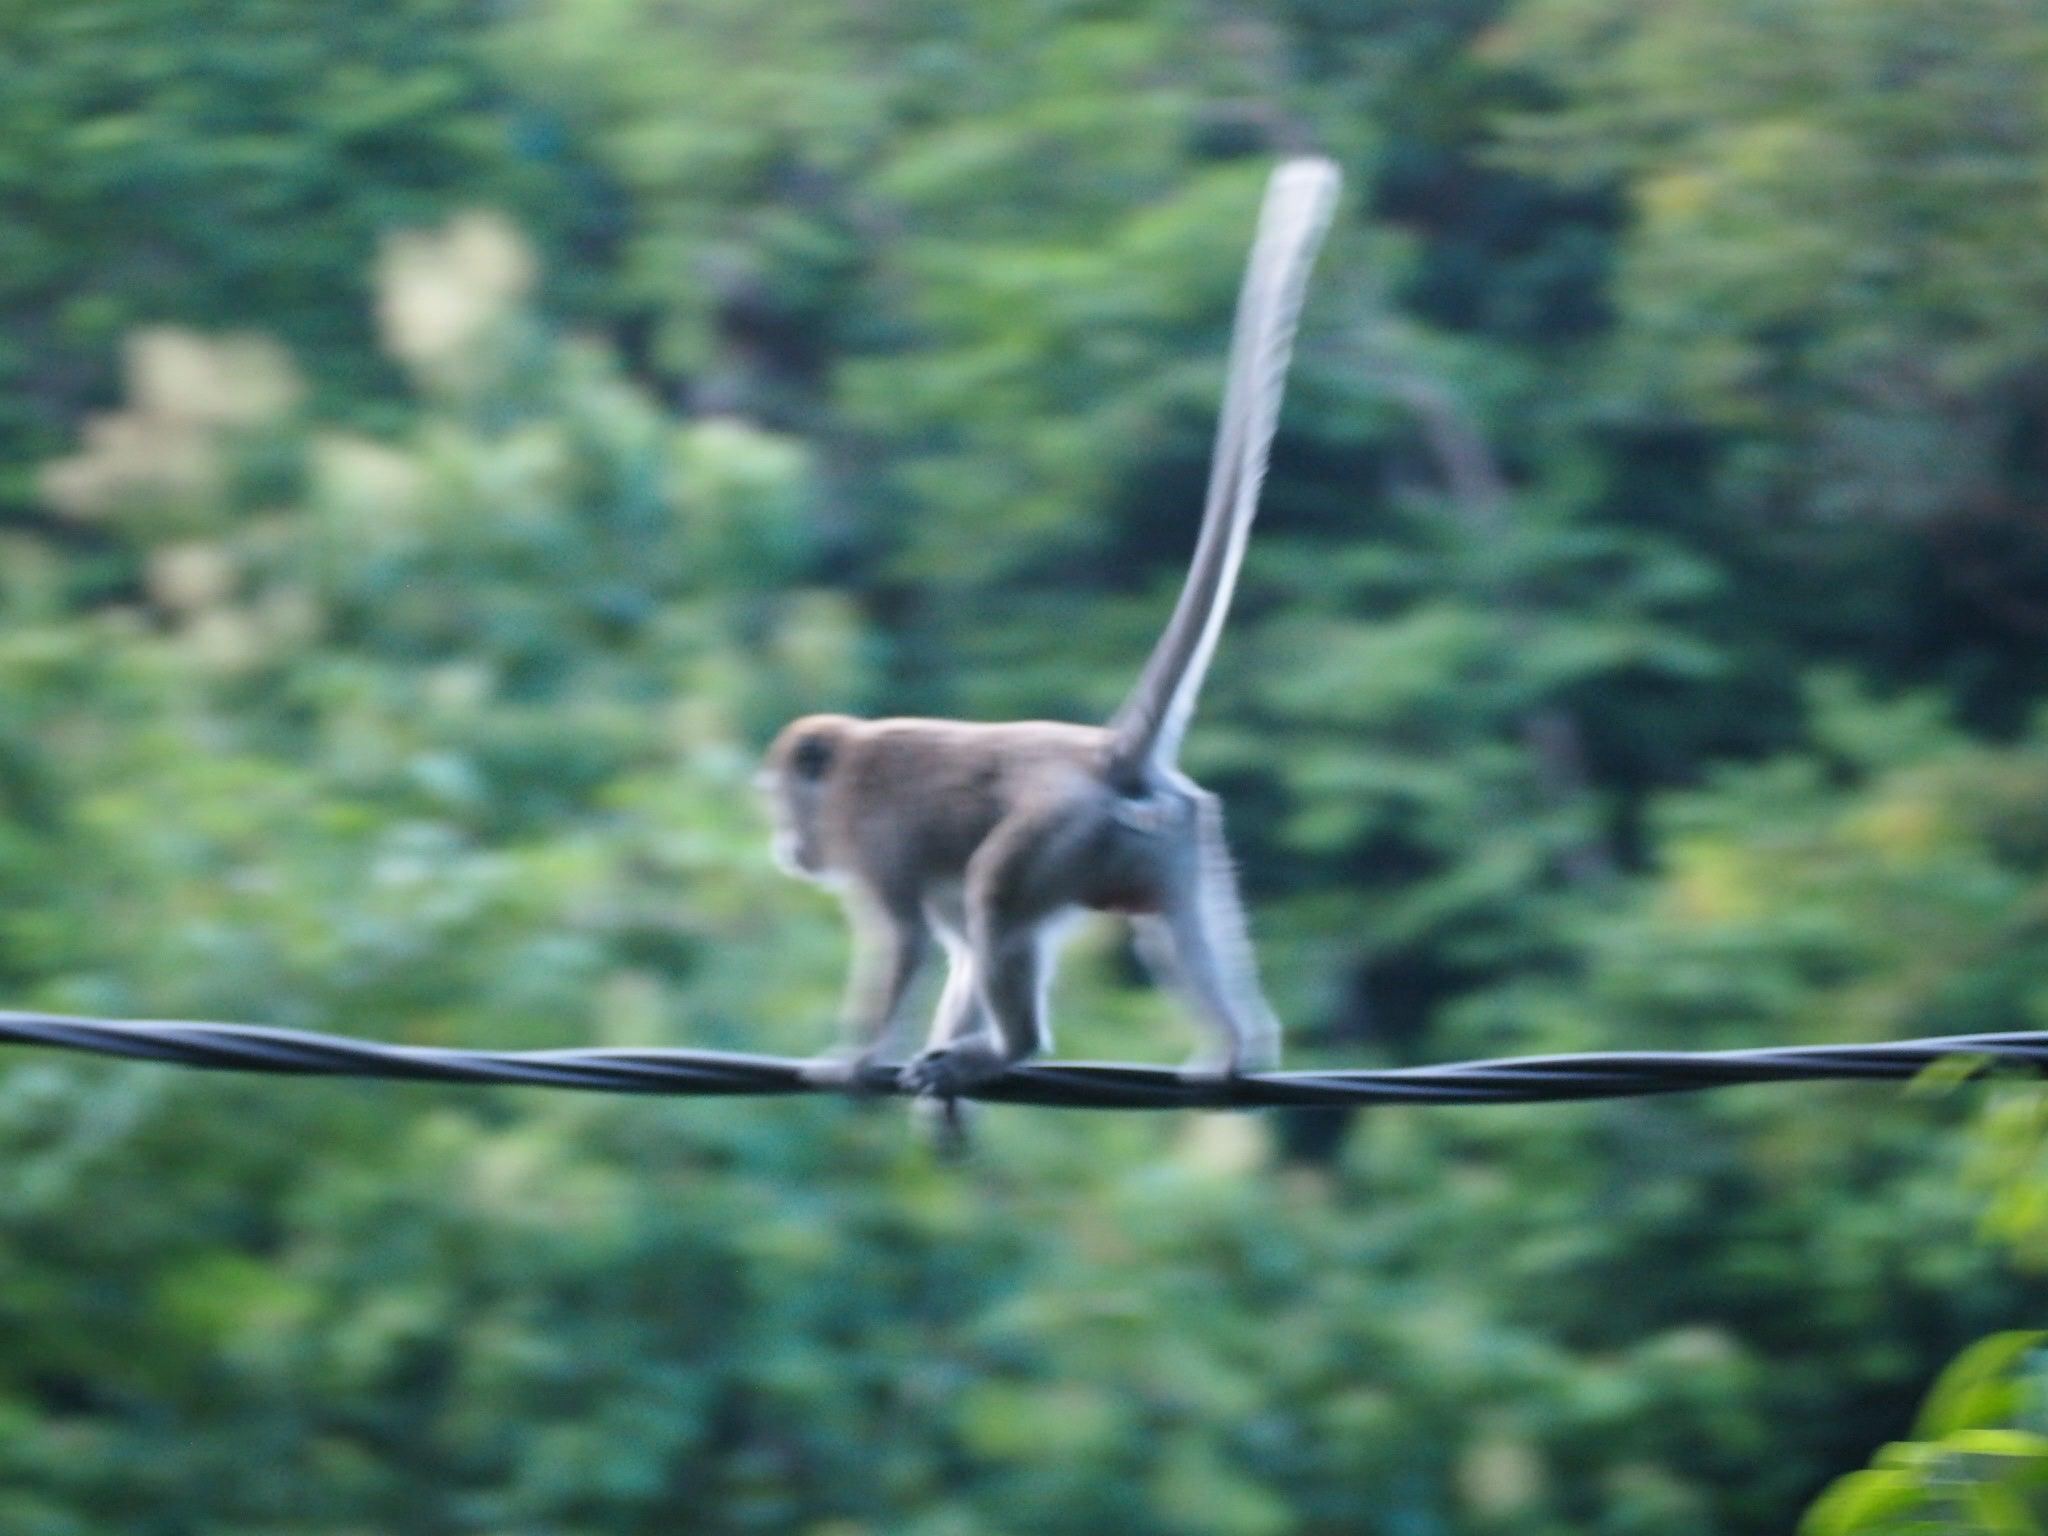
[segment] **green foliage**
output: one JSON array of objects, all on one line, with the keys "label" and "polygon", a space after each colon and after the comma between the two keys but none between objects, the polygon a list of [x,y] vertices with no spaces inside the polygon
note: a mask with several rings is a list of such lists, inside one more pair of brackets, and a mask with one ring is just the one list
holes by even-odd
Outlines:
[{"label": "green foliage", "polygon": [[340,12],[278,0],[133,0],[84,7],[9,0],[0,14],[0,460],[0,505],[18,515],[31,503],[28,472],[62,445],[81,408],[104,398],[122,336],[137,324],[260,325],[322,360],[319,388],[337,405],[358,405],[389,376],[377,366],[366,321],[369,265],[380,233],[476,204],[514,209],[549,242],[595,229],[601,199],[543,102],[512,100],[497,87],[485,62],[482,8],[466,0],[400,0]]},{"label": "green foliage", "polygon": [[1884,1447],[1870,1470],[1847,1475],[1830,1487],[1801,1523],[1802,1536],[1862,1536],[1931,1531],[1984,1533],[1988,1536],[2017,1536],[2040,1531],[2048,1517],[2048,1435],[2039,1428],[2044,1422],[2038,1354],[2045,1336],[2035,1331],[2016,1331],[1990,1336],[1963,1353],[1938,1379],[1914,1427],[1914,1440]]},{"label": "green foliage", "polygon": [[[2012,641],[2031,622],[2045,553],[2034,511],[2043,490],[2038,424],[2044,407],[2035,332],[2044,286],[2043,191],[2048,185],[2048,15],[2021,0],[1752,0],[1643,7],[1600,0],[1528,0],[1511,19],[1499,52],[1555,84],[1565,104],[1516,123],[1518,160],[1570,181],[1618,188],[1634,214],[1614,283],[1622,320],[1601,350],[1597,375],[1619,418],[1662,436],[1690,435],[1715,506],[1781,528],[1757,539],[1755,580],[1775,586],[1788,570],[1824,571],[1839,601],[1800,626],[1814,638],[1863,648],[1889,628],[1891,664],[1913,669],[1985,623]],[[2009,659],[1985,651],[1941,679],[2009,726],[2015,701],[2038,692],[2037,645]],[[1896,585],[1916,551],[1936,580]]]},{"label": "green foliage", "polygon": [[[1228,795],[1271,986],[1301,1063],[1606,1047],[1676,1048],[2043,1027],[2048,754],[2037,590],[2042,24],[2018,3],[1614,6],[1603,0],[1327,3],[1244,15],[1190,6],[394,0],[347,12],[119,0],[0,8],[0,458],[0,967],[7,1002],[121,1015],[237,1018],[476,1047],[669,1042],[802,1053],[825,1042],[844,950],[831,904],[771,871],[748,781],[766,735],[808,708],[1099,716],[1128,684],[1188,554],[1234,283],[1261,173],[1277,146],[1314,140],[1340,155],[1354,190],[1313,296],[1265,513],[1189,766]],[[1781,1529],[1832,1479],[1809,1530],[2020,1529],[2040,1519],[2040,1353],[2021,1284],[2048,1232],[2048,1119],[2037,1091],[1939,1069],[1912,1090],[1779,1088],[1621,1105],[1285,1118],[988,1114],[967,1168],[936,1167],[895,1112],[829,1102],[656,1103],[220,1078],[20,1056],[0,1081],[0,1528],[7,1536],[728,1532],[1710,1533]],[[1062,1052],[1171,1059],[1187,1032],[1102,926],[1080,938],[1059,998]]]}]

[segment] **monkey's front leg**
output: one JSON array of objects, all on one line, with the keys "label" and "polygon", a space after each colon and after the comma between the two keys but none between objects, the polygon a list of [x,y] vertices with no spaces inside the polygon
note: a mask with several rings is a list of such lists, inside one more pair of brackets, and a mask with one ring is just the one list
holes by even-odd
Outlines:
[{"label": "monkey's front leg", "polygon": [[970,953],[963,942],[948,940],[949,971],[922,1056],[936,1055],[971,1037],[987,1032],[989,1025],[981,1004]]},{"label": "monkey's front leg", "polygon": [[864,897],[848,902],[854,952],[843,1014],[842,1039],[837,1047],[813,1060],[807,1073],[811,1081],[841,1087],[856,1082],[862,1070],[891,1049],[901,1021],[903,1006],[930,952],[930,929],[920,914],[897,912]]}]

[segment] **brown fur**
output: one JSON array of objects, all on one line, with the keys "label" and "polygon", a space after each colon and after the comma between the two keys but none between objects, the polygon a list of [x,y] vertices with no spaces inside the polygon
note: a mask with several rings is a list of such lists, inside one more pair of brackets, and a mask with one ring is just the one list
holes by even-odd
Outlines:
[{"label": "brown fur", "polygon": [[847,1049],[860,1061],[888,1052],[908,994],[937,936],[949,952],[950,972],[925,1052],[902,1070],[905,1087],[945,1097],[990,1077],[1050,1044],[1044,1008],[1055,930],[1065,913],[1086,909],[1130,914],[1148,963],[1183,993],[1216,1036],[1206,1069],[1235,1071],[1276,1061],[1279,1029],[1260,994],[1217,801],[1173,766],[1231,597],[1263,478],[1307,273],[1335,202],[1337,173],[1326,161],[1284,164],[1272,177],[1240,303],[1214,468],[1193,562],[1179,602],[1130,697],[1107,728],[1038,721],[997,724],[816,715],[793,722],[771,746],[764,775],[781,860],[793,872],[841,888],[855,932],[855,962],[846,1001]]},{"label": "brown fur", "polygon": [[1111,736],[1101,728],[1053,722],[977,724],[940,720],[811,716],[787,726],[768,752],[766,778],[785,861],[792,871],[843,890],[858,932],[857,966],[848,1001],[850,1047],[863,1058],[887,1049],[902,1005],[936,932],[953,954],[955,971],[925,1054],[905,1070],[912,1085],[939,1093],[966,1087],[1048,1044],[1043,995],[1048,968],[1044,929],[1065,910],[1116,911],[1138,919],[1147,953],[1190,998],[1219,1035],[1212,1071],[1268,1064],[1277,1053],[1277,1029],[1257,992],[1215,799],[1176,772],[1156,772],[1130,791],[1109,782]]}]

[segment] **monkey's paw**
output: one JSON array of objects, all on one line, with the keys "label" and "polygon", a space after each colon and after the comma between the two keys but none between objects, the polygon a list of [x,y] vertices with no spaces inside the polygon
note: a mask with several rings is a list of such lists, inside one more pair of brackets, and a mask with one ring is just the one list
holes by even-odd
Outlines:
[{"label": "monkey's paw", "polygon": [[950,1097],[1001,1075],[1010,1062],[987,1045],[963,1044],[927,1050],[904,1066],[897,1081],[904,1091],[923,1096]]},{"label": "monkey's paw", "polygon": [[1277,1070],[1280,1054],[1277,1042],[1253,1041],[1235,1051],[1206,1051],[1199,1053],[1180,1067],[1179,1075],[1184,1081],[1212,1083]]},{"label": "monkey's paw", "polygon": [[879,1093],[886,1085],[886,1077],[877,1083],[874,1070],[883,1060],[879,1050],[838,1048],[808,1059],[802,1065],[802,1076],[805,1082],[819,1088],[856,1093]]}]

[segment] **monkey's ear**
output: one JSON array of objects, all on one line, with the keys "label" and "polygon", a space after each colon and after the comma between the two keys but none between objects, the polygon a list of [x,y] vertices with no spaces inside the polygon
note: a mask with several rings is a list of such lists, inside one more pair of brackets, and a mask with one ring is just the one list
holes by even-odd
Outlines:
[{"label": "monkey's ear", "polygon": [[830,766],[833,758],[833,742],[823,733],[814,733],[801,738],[793,745],[789,759],[791,770],[799,777],[810,780],[821,778]]}]

